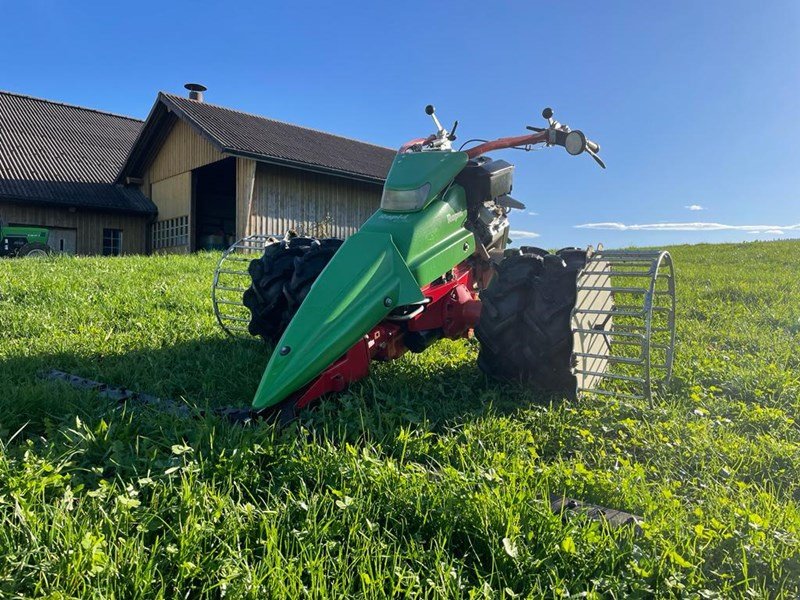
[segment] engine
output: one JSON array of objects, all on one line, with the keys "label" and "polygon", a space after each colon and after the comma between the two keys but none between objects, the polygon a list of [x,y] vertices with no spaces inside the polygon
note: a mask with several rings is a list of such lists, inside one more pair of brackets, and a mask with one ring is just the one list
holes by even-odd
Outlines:
[{"label": "engine", "polygon": [[465,189],[468,209],[467,227],[487,249],[501,249],[505,246],[509,224],[507,215],[510,208],[523,206],[509,196],[512,186],[514,166],[503,160],[495,160],[482,156],[469,162],[454,181]]}]

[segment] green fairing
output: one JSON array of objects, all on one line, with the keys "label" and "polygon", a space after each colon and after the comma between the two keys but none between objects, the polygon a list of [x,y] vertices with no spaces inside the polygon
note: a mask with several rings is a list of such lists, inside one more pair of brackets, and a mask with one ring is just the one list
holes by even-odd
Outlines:
[{"label": "green fairing", "polygon": [[[276,404],[309,382],[343,354],[396,306],[417,302],[423,299],[419,287],[388,234],[361,232],[352,237],[341,247],[312,288],[278,343],[260,383],[252,407],[257,410]],[[279,350],[285,348],[291,349],[285,354]]]},{"label": "green fairing", "polygon": [[[420,288],[436,279],[474,253],[475,243],[472,234],[463,227],[467,217],[465,194],[461,186],[449,183],[467,162],[464,153],[441,153],[445,156],[461,155],[458,160],[447,163],[447,179],[415,181],[404,170],[400,179],[412,189],[429,182],[440,194],[420,211],[403,213],[378,210],[358,231],[345,242],[314,284],[280,340],[263,376],[252,405],[255,411],[275,405],[314,379],[398,306],[424,300]],[[397,160],[387,180],[387,185],[396,183]],[[439,153],[420,153],[411,156],[427,156]],[[288,353],[281,353],[281,348],[289,348]]]},{"label": "green fairing", "polygon": [[421,152],[398,154],[394,160],[384,187],[395,190],[413,190],[429,183],[431,186],[425,206],[443,190],[465,166],[469,160],[466,152]]},{"label": "green fairing", "polygon": [[474,235],[463,227],[467,217],[467,211],[465,193],[461,186],[454,184],[444,194],[444,198],[437,198],[421,211],[406,213],[392,213],[379,210],[362,226],[360,232],[380,232],[391,236],[401,255],[420,286],[424,286],[444,274],[473,253],[475,249]]}]

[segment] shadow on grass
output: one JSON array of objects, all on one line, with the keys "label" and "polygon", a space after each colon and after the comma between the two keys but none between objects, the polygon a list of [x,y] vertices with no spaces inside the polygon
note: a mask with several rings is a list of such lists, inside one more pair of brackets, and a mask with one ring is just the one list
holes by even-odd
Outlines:
[{"label": "shadow on grass", "polygon": [[[46,419],[57,420],[103,412],[109,402],[90,392],[74,390],[64,383],[39,379],[40,373],[56,369],[108,384],[179,401],[201,409],[223,406],[247,407],[253,397],[269,357],[269,347],[251,340],[211,337],[155,348],[148,348],[117,354],[44,353],[7,359],[0,364],[0,412],[3,416],[0,432],[4,434],[26,422],[35,428]],[[537,395],[518,386],[500,384],[487,379],[478,369],[473,356],[467,355],[456,360],[416,362],[405,357],[392,363],[372,364],[372,376],[354,384],[344,393],[327,396],[303,416],[304,422],[334,429],[370,430],[379,435],[390,434],[401,427],[418,426],[433,429],[484,416],[490,411],[495,414],[510,414],[531,403],[547,405],[557,399]],[[437,352],[436,345],[427,352]]]}]

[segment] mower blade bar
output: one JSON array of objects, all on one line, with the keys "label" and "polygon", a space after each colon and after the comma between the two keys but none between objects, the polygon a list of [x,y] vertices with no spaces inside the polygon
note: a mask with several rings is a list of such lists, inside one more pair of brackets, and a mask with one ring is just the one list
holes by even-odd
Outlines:
[{"label": "mower blade bar", "polygon": [[644,518],[626,512],[608,508],[557,495],[551,495],[550,499],[552,512],[561,515],[563,520],[573,515],[585,517],[594,520],[606,522],[611,528],[615,529],[631,525],[637,535],[642,533],[641,523]]},{"label": "mower blade bar", "polygon": [[55,381],[62,381],[77,389],[95,391],[99,396],[112,401],[119,405],[134,403],[138,405],[151,406],[167,413],[182,417],[190,417],[190,411],[188,407],[170,399],[164,399],[148,394],[141,393],[122,387],[113,387],[106,384],[53,369],[40,375],[43,379]]},{"label": "mower blade bar", "polygon": [[[41,379],[64,382],[79,390],[95,391],[100,397],[110,400],[119,406],[125,405],[148,406],[168,414],[182,418],[196,416],[203,417],[206,411],[192,412],[191,408],[174,400],[161,398],[148,394],[141,393],[122,387],[113,387],[106,384],[57,370],[52,369],[39,375]],[[233,407],[221,407],[213,409],[210,413],[235,423],[247,424],[253,421],[253,414],[249,408]]]}]

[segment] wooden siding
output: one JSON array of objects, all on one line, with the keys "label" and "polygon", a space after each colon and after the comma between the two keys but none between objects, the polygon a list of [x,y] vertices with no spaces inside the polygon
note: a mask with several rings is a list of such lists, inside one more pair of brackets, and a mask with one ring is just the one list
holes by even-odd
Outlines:
[{"label": "wooden siding", "polygon": [[178,119],[145,173],[144,180],[151,184],[225,158],[210,142],[200,135],[185,121]]},{"label": "wooden siding", "polygon": [[[189,244],[159,249],[155,253],[188,253],[191,248],[191,242],[193,238],[192,199],[192,173],[190,171],[152,183],[151,187],[152,199],[159,211],[156,221],[162,221],[183,216],[189,216]],[[147,234],[152,236],[152,228]]]},{"label": "wooden siding", "polygon": [[190,245],[161,250],[161,252],[184,253],[190,251],[195,235],[195,225],[193,221],[192,190],[192,170],[226,158],[226,156],[217,150],[210,142],[200,135],[185,121],[178,118],[144,174],[141,191],[155,203],[159,211],[158,220],[164,220],[189,214]]},{"label": "wooden siding", "polygon": [[64,208],[28,206],[20,204],[0,203],[0,217],[4,222],[44,227],[56,227],[76,230],[76,250],[78,255],[102,254],[103,236],[103,229],[122,229],[122,246],[121,250],[123,254],[143,254],[147,252],[147,241],[150,234],[149,217],[145,216],[107,213],[79,210],[72,212]]},{"label": "wooden siding", "polygon": [[256,169],[255,183],[249,222],[248,234],[281,234],[290,229],[309,234],[317,234],[317,224],[329,217],[330,221],[326,234],[331,236],[345,238],[355,232],[379,207],[382,189],[380,185],[353,181],[347,179],[259,163]]},{"label": "wooden siding", "polygon": [[257,166],[256,161],[242,158],[236,158],[236,238],[240,239],[251,233],[248,231],[249,217],[253,211],[253,207]]},{"label": "wooden siding", "polygon": [[152,183],[151,198],[158,208],[158,220],[164,220],[190,214],[192,191],[192,172],[187,172]]}]

